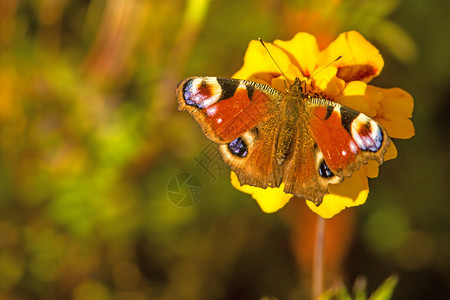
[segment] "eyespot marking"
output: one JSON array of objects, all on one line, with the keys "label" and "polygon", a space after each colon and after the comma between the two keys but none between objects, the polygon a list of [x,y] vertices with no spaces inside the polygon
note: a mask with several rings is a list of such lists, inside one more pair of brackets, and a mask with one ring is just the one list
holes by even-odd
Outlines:
[{"label": "eyespot marking", "polygon": [[319,166],[318,171],[320,176],[324,178],[329,178],[334,176],[334,173],[330,170],[328,166],[325,162],[326,161],[322,160]]},{"label": "eyespot marking", "polygon": [[199,108],[206,108],[219,101],[222,93],[222,89],[220,85],[215,78],[208,78],[207,80],[203,78],[193,78],[185,82],[183,89],[183,98],[186,104],[192,106]]},{"label": "eyespot marking", "polygon": [[248,148],[244,140],[239,137],[228,144],[228,149],[232,154],[241,158],[247,156],[248,152]]},{"label": "eyespot marking", "polygon": [[351,134],[356,143],[358,148],[364,151],[377,152],[382,146],[384,139],[384,134],[380,126],[376,122],[361,114],[353,121],[351,128]]}]

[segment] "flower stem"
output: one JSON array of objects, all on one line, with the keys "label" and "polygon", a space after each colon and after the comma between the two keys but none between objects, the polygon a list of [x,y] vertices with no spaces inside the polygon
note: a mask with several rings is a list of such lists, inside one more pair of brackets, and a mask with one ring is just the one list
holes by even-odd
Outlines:
[{"label": "flower stem", "polygon": [[315,241],[314,255],[312,277],[312,300],[317,300],[322,292],[323,284],[323,255],[324,245],[325,223],[325,219],[318,215],[317,218],[316,236]]}]

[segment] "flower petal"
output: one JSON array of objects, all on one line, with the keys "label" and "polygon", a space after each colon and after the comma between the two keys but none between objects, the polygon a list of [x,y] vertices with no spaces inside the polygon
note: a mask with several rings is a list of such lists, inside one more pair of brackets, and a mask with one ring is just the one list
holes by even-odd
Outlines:
[{"label": "flower petal", "polygon": [[[281,75],[279,70],[266,50],[259,41],[253,40],[249,43],[244,59],[244,63],[241,69],[231,77],[241,79],[247,79],[261,82],[267,84],[271,84],[272,79]],[[288,56],[284,51],[270,43],[264,43],[274,59],[283,71],[289,69],[292,64]]]},{"label": "flower petal", "polygon": [[328,186],[330,194],[325,195],[322,204],[317,208],[311,201],[305,200],[310,209],[324,218],[330,218],[346,208],[361,205],[365,203],[369,192],[367,176],[364,169],[362,168],[355,172],[351,178],[346,178],[341,184]]},{"label": "flower petal", "polygon": [[347,82],[354,81],[360,81],[369,82],[371,79],[379,74],[384,65],[384,62],[378,50],[363,37],[362,35],[355,31],[350,31],[339,35],[337,39],[328,46],[325,50],[320,53],[318,64],[321,65],[326,65],[328,64],[340,56],[342,56],[342,58],[332,65],[336,66],[339,70],[337,76]]},{"label": "flower petal", "polygon": [[[378,177],[379,169],[379,163],[373,160],[372,160],[367,163],[367,165],[363,166],[365,169],[368,177],[373,178],[374,178]],[[393,142],[391,140],[391,143],[386,152],[384,156],[384,161],[390,160],[396,158],[398,153],[396,148]]]},{"label": "flower petal", "polygon": [[276,211],[280,209],[285,206],[292,196],[293,195],[284,193],[284,182],[280,187],[276,188],[268,188],[264,189],[247,185],[240,185],[239,181],[235,173],[231,171],[231,182],[233,186],[237,189],[241,191],[252,195],[252,198],[254,198],[265,213],[271,213]]},{"label": "flower petal", "polygon": [[415,132],[413,124],[411,120],[413,108],[413,99],[411,95],[405,91],[399,88],[384,89],[368,85],[365,98],[371,107],[377,107],[377,111],[375,119],[383,125],[391,137],[398,138],[409,138],[414,136]]},{"label": "flower petal", "polygon": [[313,79],[314,81],[314,86],[317,90],[317,88],[330,98],[336,98],[341,92],[344,89],[345,83],[341,78],[336,77],[337,69],[331,66],[322,70],[315,75]]},{"label": "flower petal", "polygon": [[317,66],[317,62],[319,53],[319,48],[315,37],[307,33],[302,32],[295,35],[291,40],[287,41],[275,40],[273,44],[284,50],[291,59],[292,63],[298,66],[304,77],[308,77],[313,73]]},{"label": "flower petal", "polygon": [[[273,57],[272,59],[262,45],[257,41],[250,42],[244,60],[244,65],[233,77],[261,82],[269,85],[281,91],[286,91],[286,79],[281,74],[280,68],[290,82],[296,77],[303,81],[314,74],[309,82],[313,88],[313,92],[321,93],[328,98],[366,114],[384,125],[390,136],[405,138],[411,137],[414,133],[414,128],[410,119],[413,107],[413,99],[409,94],[400,89],[381,89],[365,84],[382,71],[384,62],[378,50],[367,41],[358,32],[353,31],[342,34],[320,53],[315,36],[305,33],[299,33],[289,41],[276,40],[273,44],[269,43],[265,44]],[[328,186],[330,194],[325,196],[322,204],[318,208],[310,201],[306,201],[307,205],[315,212],[325,218],[330,218],[346,208],[363,204],[368,196],[368,177],[377,177],[379,165],[376,161],[370,161],[367,165],[363,165],[351,178],[346,178],[342,184]],[[284,183],[278,188],[269,188],[265,189],[246,185],[241,186],[236,176],[232,171],[231,178],[234,187],[253,196],[264,212],[273,212],[279,210],[291,199],[292,195],[283,192]],[[387,160],[397,157],[396,146],[392,143],[385,154],[383,159]],[[342,56],[340,60],[334,61],[338,56]],[[273,60],[278,63],[280,70],[276,65]]]},{"label": "flower petal", "polygon": [[364,96],[367,84],[361,81],[355,81],[347,83],[340,96],[335,99],[335,101],[341,104],[363,113],[369,116],[375,116],[375,111],[370,109],[369,104],[365,101]]},{"label": "flower petal", "polygon": [[415,132],[414,127],[412,121],[408,119],[388,120],[380,118],[375,118],[379,123],[383,125],[386,130],[391,137],[398,138],[406,139],[410,138],[415,135]]}]

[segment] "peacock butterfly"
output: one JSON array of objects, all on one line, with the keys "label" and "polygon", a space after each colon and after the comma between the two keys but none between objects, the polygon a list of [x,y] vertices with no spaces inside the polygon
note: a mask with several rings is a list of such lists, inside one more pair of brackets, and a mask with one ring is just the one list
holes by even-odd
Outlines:
[{"label": "peacock butterfly", "polygon": [[236,174],[241,184],[264,188],[271,187],[278,187],[284,182],[284,192],[310,200],[319,206],[328,190],[328,184],[338,184],[370,160],[376,160],[381,164],[390,140],[384,128],[373,119],[364,114],[342,105],[328,100],[320,94],[308,92],[305,85],[298,78],[284,93],[265,84],[246,80],[211,77],[190,77],[180,82],[176,89],[179,111],[188,111],[199,124],[207,138],[218,144],[222,156],[225,162]]}]

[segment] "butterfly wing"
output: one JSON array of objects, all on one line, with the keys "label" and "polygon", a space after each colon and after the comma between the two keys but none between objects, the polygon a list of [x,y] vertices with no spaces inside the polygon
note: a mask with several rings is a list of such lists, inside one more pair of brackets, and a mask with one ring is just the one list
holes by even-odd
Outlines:
[{"label": "butterfly wing", "polygon": [[177,89],[178,109],[187,111],[192,114],[201,127],[206,136],[211,140],[219,144],[219,148],[224,160],[238,176],[240,183],[260,187],[279,186],[282,178],[282,167],[274,165],[272,156],[277,134],[277,123],[279,107],[284,95],[280,92],[267,85],[244,80],[210,77],[190,77],[179,83]]},{"label": "butterfly wing", "polygon": [[178,111],[186,110],[194,117],[208,138],[217,143],[228,143],[234,140],[247,131],[274,115],[268,110],[274,110],[281,100],[283,95],[278,91],[266,85],[250,81],[234,79],[211,77],[192,77],[186,79],[179,83],[176,90],[178,101]]},{"label": "butterfly wing", "polygon": [[311,132],[321,152],[323,159],[331,171],[338,176],[345,177],[350,177],[354,171],[358,170],[362,164],[366,163],[370,160],[375,160],[383,164],[383,157],[390,143],[389,137],[385,130],[381,125],[371,118],[364,114],[342,105],[322,99],[308,100],[308,109],[313,116],[308,124]]}]

